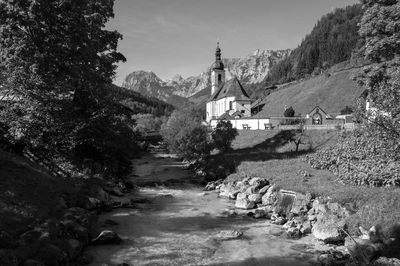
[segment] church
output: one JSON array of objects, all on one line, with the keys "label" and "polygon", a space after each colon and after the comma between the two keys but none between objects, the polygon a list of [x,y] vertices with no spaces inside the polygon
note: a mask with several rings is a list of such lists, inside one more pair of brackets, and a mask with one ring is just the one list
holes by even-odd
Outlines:
[{"label": "church", "polygon": [[215,54],[215,61],[212,66],[211,79],[211,96],[208,101],[206,107],[206,120],[208,124],[213,120],[219,120],[224,119],[226,120],[242,118],[251,116],[251,100],[245,89],[244,89],[239,80],[235,77],[227,81],[225,79],[225,72],[224,65],[221,58],[221,50],[218,43]]}]

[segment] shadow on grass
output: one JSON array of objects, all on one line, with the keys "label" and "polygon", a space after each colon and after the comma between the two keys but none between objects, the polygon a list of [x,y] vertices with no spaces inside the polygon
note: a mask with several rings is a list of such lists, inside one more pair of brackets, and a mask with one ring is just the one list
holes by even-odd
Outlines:
[{"label": "shadow on grass", "polygon": [[298,152],[293,151],[295,148],[291,141],[295,137],[296,133],[293,131],[281,131],[261,143],[260,143],[252,147],[232,150],[223,154],[221,153],[211,156],[208,167],[207,167],[206,171],[209,175],[210,180],[223,177],[235,172],[238,166],[244,161],[264,161],[278,159],[289,159],[298,157],[306,154],[313,153],[315,149],[301,145]]}]

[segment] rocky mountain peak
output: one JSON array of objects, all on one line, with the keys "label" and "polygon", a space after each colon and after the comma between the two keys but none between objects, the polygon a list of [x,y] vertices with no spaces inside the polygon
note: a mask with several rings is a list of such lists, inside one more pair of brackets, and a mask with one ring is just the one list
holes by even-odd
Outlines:
[{"label": "rocky mountain peak", "polygon": [[[169,94],[182,97],[187,98],[201,91],[211,87],[210,77],[211,73],[211,61],[210,67],[204,72],[196,76],[185,78],[177,74],[170,79],[165,81],[161,79],[154,73],[150,71],[136,71],[128,75],[125,79],[123,87],[143,93],[148,96],[153,96],[163,100],[167,99]],[[251,84],[259,83],[263,81],[269,72],[270,68],[290,53],[290,50],[278,50],[276,51],[258,49],[251,54],[243,58],[227,58],[223,59],[226,70],[226,80],[236,76],[244,86]]]}]

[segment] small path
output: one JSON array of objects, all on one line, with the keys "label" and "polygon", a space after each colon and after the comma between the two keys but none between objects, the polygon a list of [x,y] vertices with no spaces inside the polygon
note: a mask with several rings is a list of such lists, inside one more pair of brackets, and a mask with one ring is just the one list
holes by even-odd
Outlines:
[{"label": "small path", "polygon": [[[120,263],[126,263],[137,266],[142,265],[286,265],[316,265],[315,250],[322,248],[318,243],[314,243],[312,237],[306,237],[299,240],[289,240],[280,236],[282,230],[280,226],[273,225],[265,220],[258,220],[247,217],[228,217],[227,210],[233,209],[233,202],[226,199],[219,198],[215,192],[203,192],[200,186],[194,185],[189,171],[184,170],[176,159],[160,155],[149,155],[135,161],[135,172],[131,180],[143,187],[131,197],[146,199],[142,203],[138,204],[136,209],[120,209],[100,216],[100,222],[109,219],[116,221],[119,225],[106,228],[117,232],[124,241],[121,245],[89,247],[88,252],[96,258],[91,265],[116,265]],[[226,230],[236,230],[244,232],[241,238],[223,241],[217,234]]]}]

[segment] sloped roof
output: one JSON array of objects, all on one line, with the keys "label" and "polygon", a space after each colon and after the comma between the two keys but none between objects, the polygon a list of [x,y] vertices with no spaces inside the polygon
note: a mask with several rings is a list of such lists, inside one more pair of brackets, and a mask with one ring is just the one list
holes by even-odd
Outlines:
[{"label": "sloped roof", "polygon": [[314,107],[308,114],[309,115],[314,112],[314,110],[318,109],[320,113],[324,114],[326,118],[331,118],[333,117],[318,106]]},{"label": "sloped roof", "polygon": [[250,100],[250,98],[245,90],[239,81],[236,77],[234,77],[221,85],[219,89],[211,96],[210,100],[218,100],[227,97],[235,97],[236,100]]},{"label": "sloped roof", "polygon": [[218,120],[230,120],[234,118],[230,115],[228,114],[230,113],[226,112],[223,114],[219,117],[218,116]]}]

